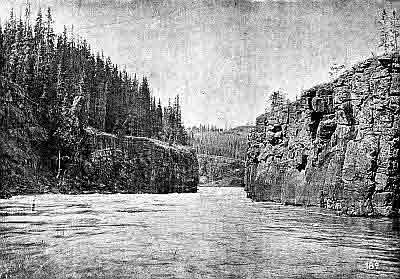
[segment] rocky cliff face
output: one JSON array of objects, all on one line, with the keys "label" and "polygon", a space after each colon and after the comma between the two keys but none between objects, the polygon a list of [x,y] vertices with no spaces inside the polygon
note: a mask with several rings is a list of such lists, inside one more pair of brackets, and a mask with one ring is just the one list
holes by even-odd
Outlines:
[{"label": "rocky cliff face", "polygon": [[74,184],[66,181],[61,189],[64,192],[107,192],[130,193],[149,193],[196,192],[198,183],[198,163],[195,153],[182,146],[172,146],[157,140],[141,137],[120,137],[88,128],[85,141],[87,146],[87,156],[83,158],[82,163],[75,166],[70,166],[65,174],[66,180],[72,180]]},{"label": "rocky cliff face", "polygon": [[276,201],[288,204],[317,205],[338,211],[343,214],[359,216],[364,215],[399,215],[400,204],[400,56],[391,55],[369,59],[355,66],[331,83],[320,85],[303,92],[300,98],[282,107],[274,107],[268,112],[257,118],[257,127],[249,136],[249,147],[246,162],[246,190],[249,196],[258,201]]},{"label": "rocky cliff face", "polygon": [[[171,146],[163,142],[147,138],[135,137],[119,137],[87,128],[84,140],[82,153],[78,161],[74,162],[63,163],[61,171],[57,180],[56,174],[46,170],[46,166],[40,165],[40,151],[34,148],[38,143],[43,142],[45,137],[40,134],[34,136],[26,129],[16,129],[0,130],[0,172],[1,176],[0,187],[0,198],[7,198],[14,195],[47,193],[51,192],[56,193],[76,194],[85,193],[162,193],[183,192],[196,192],[198,183],[198,163],[195,153],[186,148],[178,146]],[[49,163],[58,165],[56,160]]]},{"label": "rocky cliff face", "polygon": [[244,187],[245,162],[242,160],[220,156],[218,156],[203,154],[198,154],[200,182],[203,186],[218,187]]}]

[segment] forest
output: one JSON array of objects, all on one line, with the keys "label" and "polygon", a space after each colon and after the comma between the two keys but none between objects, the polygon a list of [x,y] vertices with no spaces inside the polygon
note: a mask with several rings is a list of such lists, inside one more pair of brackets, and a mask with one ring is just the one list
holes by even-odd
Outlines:
[{"label": "forest", "polygon": [[246,156],[247,144],[247,135],[252,127],[250,126],[241,126],[231,129],[222,129],[212,126],[201,125],[198,127],[193,127],[188,130],[188,143],[195,149],[198,154],[203,154],[220,156],[237,159],[244,160]]},{"label": "forest", "polygon": [[30,111],[30,116],[21,126],[40,126],[47,136],[46,144],[41,147],[43,156],[50,158],[60,153],[66,156],[71,156],[78,151],[85,127],[90,127],[120,136],[127,135],[154,138],[172,143],[186,145],[187,137],[182,121],[180,100],[178,95],[165,106],[151,94],[150,84],[146,77],[138,78],[136,74],[132,75],[120,68],[101,52],[94,52],[86,40],[81,38],[70,29],[64,28],[63,33],[57,34],[54,28],[54,21],[50,7],[44,14],[41,10],[33,20],[30,7],[26,6],[25,14],[17,16],[12,9],[7,20],[2,19],[0,27],[0,100],[2,106],[0,110],[0,130],[10,133],[11,129],[24,128],[15,126],[12,119],[20,108]]}]

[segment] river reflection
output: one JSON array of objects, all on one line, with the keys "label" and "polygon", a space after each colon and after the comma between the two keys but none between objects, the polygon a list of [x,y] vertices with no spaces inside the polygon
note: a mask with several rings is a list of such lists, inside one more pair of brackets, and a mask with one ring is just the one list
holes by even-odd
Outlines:
[{"label": "river reflection", "polygon": [[339,217],[321,209],[284,206],[271,203],[252,203],[240,188],[200,188],[199,193],[160,195],[84,195],[76,196],[50,195],[36,196],[34,209],[31,196],[22,196],[0,201],[0,278],[397,278],[400,273],[400,220]]}]

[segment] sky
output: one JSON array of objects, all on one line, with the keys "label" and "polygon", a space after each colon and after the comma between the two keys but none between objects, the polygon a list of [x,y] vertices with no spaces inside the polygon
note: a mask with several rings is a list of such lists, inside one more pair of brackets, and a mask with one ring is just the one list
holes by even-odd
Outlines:
[{"label": "sky", "polygon": [[[285,91],[291,99],[303,90],[329,79],[329,67],[334,63],[351,65],[368,57],[377,52],[376,14],[378,9],[375,0],[31,0],[33,10],[50,6],[54,12],[57,29],[61,31],[63,25],[74,26],[74,32],[87,39],[94,49],[101,50],[129,72],[148,77],[154,95],[161,98],[164,104],[178,93],[181,97],[184,124],[188,126],[206,124],[228,127],[254,123],[256,117],[264,111],[268,94],[277,89]],[[26,0],[0,0],[0,19],[4,20],[13,6],[17,12],[23,11]]]}]

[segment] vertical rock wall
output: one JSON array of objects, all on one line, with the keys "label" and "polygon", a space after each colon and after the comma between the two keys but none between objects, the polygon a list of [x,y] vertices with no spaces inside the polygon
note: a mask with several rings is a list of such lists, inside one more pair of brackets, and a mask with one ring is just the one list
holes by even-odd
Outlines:
[{"label": "vertical rock wall", "polygon": [[398,215],[400,205],[400,57],[393,55],[369,59],[355,66],[331,83],[320,85],[305,91],[299,99],[282,107],[273,107],[270,112],[257,117],[257,128],[249,136],[249,147],[246,162],[246,190],[249,196],[258,201],[270,200],[290,204],[318,205],[349,215]]},{"label": "vertical rock wall", "polygon": [[75,177],[72,182],[66,180],[64,192],[108,192],[131,193],[149,193],[196,192],[198,181],[198,163],[195,153],[184,147],[172,146],[157,140],[141,137],[118,137],[114,135],[101,132],[88,128],[86,140],[88,154],[79,168],[70,167],[66,177],[70,179]]}]

